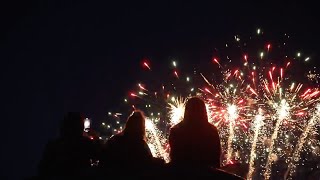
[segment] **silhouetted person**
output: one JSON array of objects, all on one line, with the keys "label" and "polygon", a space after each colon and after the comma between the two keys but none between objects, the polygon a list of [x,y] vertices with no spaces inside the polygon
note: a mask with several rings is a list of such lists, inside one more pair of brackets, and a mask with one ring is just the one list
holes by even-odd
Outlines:
[{"label": "silhouetted person", "polygon": [[184,119],[178,124],[171,128],[169,138],[171,163],[174,164],[186,166],[211,166],[216,168],[220,168],[220,160],[221,148],[219,135],[217,130],[215,126],[211,125],[208,120],[205,103],[199,98],[194,97],[188,100],[185,108]]},{"label": "silhouetted person", "polygon": [[84,124],[84,119],[79,112],[68,112],[65,116],[63,121],[61,125],[60,133],[60,137],[55,140],[49,141],[45,148],[42,160],[40,161],[39,168],[39,176],[45,179],[54,178],[58,179],[64,177],[77,177],[87,175],[85,174],[90,172],[88,171],[91,166],[91,161],[97,157],[96,148],[93,143],[89,138],[83,136]]},{"label": "silhouetted person", "polygon": [[217,128],[208,122],[206,107],[204,101],[196,97],[192,97],[187,101],[183,120],[175,126],[171,128],[169,137],[170,151],[170,156],[171,160],[169,168],[170,173],[177,176],[207,176],[230,179],[242,179],[233,175],[217,169],[220,167],[221,144]]},{"label": "silhouetted person", "polygon": [[155,166],[155,162],[157,161],[153,156],[150,150],[146,141],[145,118],[141,111],[135,111],[128,119],[122,132],[113,136],[107,141],[106,146],[101,163],[103,171],[109,175],[123,176],[142,175],[151,175],[151,171]]}]

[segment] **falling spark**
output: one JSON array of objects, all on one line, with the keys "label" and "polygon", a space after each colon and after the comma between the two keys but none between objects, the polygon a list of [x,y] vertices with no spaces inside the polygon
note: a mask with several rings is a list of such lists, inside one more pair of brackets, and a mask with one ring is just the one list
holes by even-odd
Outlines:
[{"label": "falling spark", "polygon": [[174,71],[175,76],[178,78],[179,78],[177,71]]},{"label": "falling spark", "polygon": [[143,91],[147,91],[147,89],[146,89],[139,83],[138,85],[140,89],[145,90]]},{"label": "falling spark", "polygon": [[172,63],[175,68],[177,65],[176,61],[173,61]]},{"label": "falling spark", "polygon": [[305,60],[306,62],[310,60],[310,58],[308,56]]},{"label": "falling spark", "polygon": [[297,57],[300,57],[301,55],[301,53],[299,51],[297,54]]},{"label": "falling spark", "polygon": [[248,59],[247,55],[244,55],[245,62],[246,60],[247,62],[247,57]]},{"label": "falling spark", "polygon": [[146,62],[144,62],[143,65],[149,69],[150,71],[151,69],[148,63]]},{"label": "falling spark", "polygon": [[259,29],[261,28],[257,29],[257,34],[259,35],[261,33],[261,29]]},{"label": "falling spark", "polygon": [[218,60],[216,59],[218,58],[213,58],[213,61],[219,65],[220,68],[221,66]]}]

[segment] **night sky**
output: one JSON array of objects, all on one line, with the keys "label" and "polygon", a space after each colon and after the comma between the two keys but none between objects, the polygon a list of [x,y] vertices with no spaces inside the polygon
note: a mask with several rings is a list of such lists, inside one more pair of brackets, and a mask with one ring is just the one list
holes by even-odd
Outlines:
[{"label": "night sky", "polygon": [[[133,1],[101,1],[97,2],[78,0],[72,1],[62,0],[24,1],[14,0],[9,3],[1,3],[0,57],[1,61],[1,115],[2,128],[1,157],[1,174],[0,179],[18,179],[36,174],[36,167],[42,154],[43,148],[48,139],[56,137],[58,133],[59,123],[62,119],[64,113],[70,111],[80,111],[95,121],[99,121],[107,116],[108,110],[116,108],[122,102],[123,98],[143,75],[141,68],[141,59],[148,57],[156,65],[165,66],[170,62],[169,57],[176,57],[184,64],[196,64],[210,61],[214,47],[221,45],[228,38],[241,33],[247,34],[252,33],[259,27],[263,28],[266,33],[274,34],[274,38],[287,33],[293,35],[297,44],[302,50],[312,54],[314,63],[319,61],[319,10],[317,5],[308,3],[283,2],[261,1],[255,3],[215,1],[208,3],[187,3],[183,1],[172,2],[158,1],[139,2]],[[160,77],[147,77],[156,79]]]}]

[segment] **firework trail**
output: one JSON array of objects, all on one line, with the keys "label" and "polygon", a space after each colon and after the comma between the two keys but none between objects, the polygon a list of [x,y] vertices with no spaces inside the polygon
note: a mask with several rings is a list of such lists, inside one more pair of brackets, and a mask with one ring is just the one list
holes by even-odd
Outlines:
[{"label": "firework trail", "polygon": [[145,61],[144,63],[143,61],[143,66],[144,66],[150,70],[151,70],[151,68],[149,64],[147,64],[149,63]]},{"label": "firework trail", "polygon": [[271,143],[269,147],[269,152],[266,165],[266,171],[264,175],[265,177],[265,179],[270,179],[271,170],[271,166],[273,162],[273,158],[272,157],[275,144],[276,139],[277,141],[278,136],[278,132],[283,121],[289,116],[289,112],[290,108],[287,102],[283,99],[280,104],[280,105],[275,104],[275,108],[277,108],[277,111],[278,119],[275,126],[274,131],[271,137]]},{"label": "firework trail", "polygon": [[300,154],[305,142],[308,135],[312,133],[316,124],[318,123],[320,115],[320,104],[318,104],[316,108],[316,111],[304,129],[303,132],[300,137],[294,152],[290,162],[288,166],[288,168],[284,176],[284,179],[290,178],[292,178],[293,173],[296,168],[296,164],[299,160],[300,158]]},{"label": "firework trail", "polygon": [[264,117],[262,113],[262,109],[259,108],[258,113],[258,115],[256,115],[254,123],[254,135],[252,144],[251,148],[249,164],[249,171],[247,175],[247,179],[252,179],[252,176],[255,168],[254,167],[254,161],[256,157],[257,153],[256,151],[256,147],[258,139],[259,134],[260,132],[260,128],[264,125],[263,120],[264,122]]},{"label": "firework trail", "polygon": [[238,113],[237,106],[233,105],[228,105],[227,110],[227,116],[226,118],[229,122],[229,135],[228,139],[227,156],[227,163],[230,162],[232,157],[233,151],[232,145],[234,136],[234,131],[235,121],[238,117]]},{"label": "firework trail", "polygon": [[165,141],[166,141],[161,134],[154,124],[151,119],[147,118],[146,117],[146,122],[147,138],[149,146],[150,147],[151,147],[152,152],[155,157],[160,157],[164,158],[165,162],[170,162],[169,155],[164,148],[165,146]]}]

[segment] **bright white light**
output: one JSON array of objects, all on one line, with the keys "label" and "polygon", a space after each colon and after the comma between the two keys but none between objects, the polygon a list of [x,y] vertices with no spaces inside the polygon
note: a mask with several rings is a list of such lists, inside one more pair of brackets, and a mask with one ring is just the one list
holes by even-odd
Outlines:
[{"label": "bright white light", "polygon": [[320,114],[320,103],[316,105],[316,108],[317,114]]},{"label": "bright white light", "polygon": [[277,111],[277,112],[279,119],[284,119],[288,117],[289,116],[289,112],[290,108],[288,103],[287,103],[285,99],[282,99],[279,107]]},{"label": "bright white light", "polygon": [[237,106],[233,104],[232,105],[228,105],[227,110],[229,119],[234,120],[238,118],[238,113]]},{"label": "bright white light", "polygon": [[176,61],[174,61],[172,62],[174,67],[178,66],[177,65]]},{"label": "bright white light", "polygon": [[299,53],[298,51],[297,56],[300,57],[301,55],[300,51]]},{"label": "bright white light", "polygon": [[169,107],[170,111],[169,110],[170,124],[173,125],[174,125],[178,123],[182,120],[184,113],[186,100],[182,98],[177,98],[173,103],[169,103]]},{"label": "bright white light", "polygon": [[256,122],[262,122],[264,118],[263,115],[259,114],[255,116]]},{"label": "bright white light", "polygon": [[147,118],[146,119],[145,123],[146,129],[150,130],[154,128],[154,124],[152,123],[151,119]]},{"label": "bright white light", "polygon": [[285,135],[286,138],[289,138],[289,135]]},{"label": "bright white light", "polygon": [[153,156],[156,156],[157,155],[157,151],[156,146],[151,143],[148,143],[148,146]]},{"label": "bright white light", "polygon": [[84,122],[84,129],[86,129],[90,128],[90,123],[91,125],[90,119],[86,118]]}]

